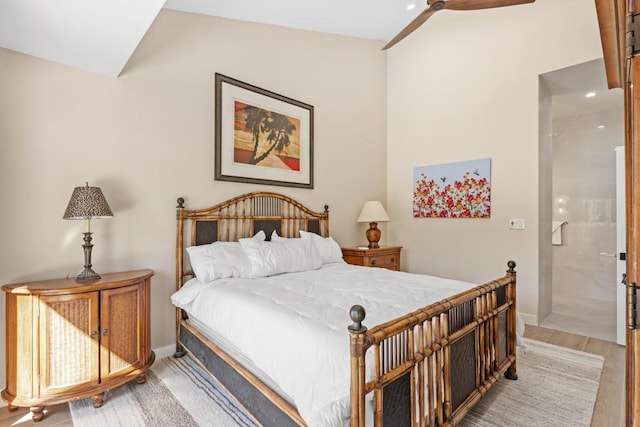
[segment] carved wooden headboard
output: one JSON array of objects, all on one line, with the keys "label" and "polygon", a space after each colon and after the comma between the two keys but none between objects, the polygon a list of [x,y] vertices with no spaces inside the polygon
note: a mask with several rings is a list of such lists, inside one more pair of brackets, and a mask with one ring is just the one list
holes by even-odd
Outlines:
[{"label": "carved wooden headboard", "polygon": [[194,277],[192,273],[185,263],[185,247],[212,243],[216,241],[233,241],[252,236],[261,229],[265,232],[268,241],[274,229],[281,237],[298,237],[298,230],[313,232],[325,237],[329,237],[329,212],[326,204],[323,212],[316,212],[288,197],[274,192],[252,192],[235,197],[211,207],[197,210],[185,210],[183,197],[177,199],[176,274],[176,289],[181,288],[186,277]]}]

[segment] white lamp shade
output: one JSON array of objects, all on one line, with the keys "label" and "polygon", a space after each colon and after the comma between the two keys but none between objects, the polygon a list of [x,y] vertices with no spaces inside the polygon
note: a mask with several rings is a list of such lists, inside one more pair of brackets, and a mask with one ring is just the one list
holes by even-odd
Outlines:
[{"label": "white lamp shade", "polygon": [[386,222],[390,220],[383,206],[380,201],[367,201],[363,206],[359,216],[357,222]]}]

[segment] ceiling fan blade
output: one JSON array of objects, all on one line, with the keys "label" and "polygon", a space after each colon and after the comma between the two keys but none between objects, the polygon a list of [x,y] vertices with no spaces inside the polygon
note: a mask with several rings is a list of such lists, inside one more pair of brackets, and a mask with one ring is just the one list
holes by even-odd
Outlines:
[{"label": "ceiling fan blade", "polygon": [[399,42],[413,32],[429,19],[430,16],[434,14],[437,10],[429,7],[424,10],[413,20],[398,34],[385,45],[381,50],[386,50]]},{"label": "ceiling fan blade", "polygon": [[485,9],[519,5],[528,3],[532,3],[536,0],[449,0],[445,2],[445,8],[451,10],[468,10]]}]

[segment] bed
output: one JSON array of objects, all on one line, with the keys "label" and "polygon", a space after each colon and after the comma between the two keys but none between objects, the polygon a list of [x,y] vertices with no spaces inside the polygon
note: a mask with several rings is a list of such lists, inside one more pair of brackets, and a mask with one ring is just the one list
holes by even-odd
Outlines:
[{"label": "bed", "polygon": [[[270,247],[261,238],[287,240],[286,245],[303,245],[302,241],[330,240],[328,206],[317,212],[286,196],[271,192],[255,192],[242,195],[204,209],[186,210],[184,199],[178,198],[176,240],[176,295],[188,295],[185,304],[176,304],[176,358],[188,353],[244,406],[260,425],[277,427],[314,425],[387,426],[437,426],[456,425],[502,374],[516,380],[516,283],[515,262],[509,261],[505,276],[480,285],[367,267],[351,266],[333,259],[317,267],[257,278],[223,278],[209,284],[201,272],[196,280],[186,250],[210,248],[214,242],[241,242],[243,249]],[[416,306],[404,312],[401,304],[379,302],[397,300],[400,294],[411,295],[410,303]],[[335,393],[336,400],[311,412],[309,407]],[[229,321],[227,327],[211,326],[206,318],[223,318]],[[209,293],[215,296],[218,306],[209,306],[198,299]],[[284,317],[289,305],[293,304],[297,318]],[[386,283],[402,284],[402,290],[391,289]],[[430,281],[435,281],[434,290],[422,290]],[[292,385],[287,376],[303,379]],[[279,311],[269,312],[266,306],[277,306]],[[339,295],[337,299],[329,300],[327,294]],[[303,303],[292,296],[297,293],[303,298]],[[367,320],[372,320],[375,326],[367,327]],[[250,296],[240,298],[237,293]]]}]

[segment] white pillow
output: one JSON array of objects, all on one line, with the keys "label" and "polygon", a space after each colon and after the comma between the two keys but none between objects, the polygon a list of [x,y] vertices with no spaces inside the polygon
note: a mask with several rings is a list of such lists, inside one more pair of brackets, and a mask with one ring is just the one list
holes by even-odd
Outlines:
[{"label": "white pillow", "polygon": [[276,230],[273,230],[270,240],[273,242],[278,241],[283,241],[287,239],[287,238],[279,236]]},{"label": "white pillow", "polygon": [[240,244],[244,250],[250,261],[252,266],[252,277],[262,277],[274,275],[282,273],[312,270],[321,267],[322,261],[312,243],[311,239],[292,238],[273,241],[269,242],[252,239],[240,239]]},{"label": "white pillow", "polygon": [[341,248],[335,240],[330,236],[325,238],[317,234],[300,230],[299,233],[302,238],[310,237],[318,254],[322,260],[323,264],[339,262],[344,262]]},{"label": "white pillow", "polygon": [[[217,279],[235,277],[251,277],[252,271],[252,266],[250,261],[241,246],[239,242],[215,242],[211,244],[188,247],[187,250],[192,268],[197,278],[203,282],[210,282]],[[264,241],[265,233],[261,231],[248,240]]]},{"label": "white pillow", "polygon": [[[273,241],[285,241],[292,238],[283,237],[278,235],[277,231],[273,229],[270,240]],[[295,238],[297,237],[292,237]],[[302,235],[301,237],[303,237]]]}]

